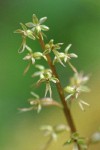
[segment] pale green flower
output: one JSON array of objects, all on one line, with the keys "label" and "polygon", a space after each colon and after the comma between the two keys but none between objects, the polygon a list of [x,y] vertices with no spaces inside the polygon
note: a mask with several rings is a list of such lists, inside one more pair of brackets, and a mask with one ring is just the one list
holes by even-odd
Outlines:
[{"label": "pale green flower", "polygon": [[21,34],[22,38],[22,43],[18,51],[20,53],[24,52],[25,49],[28,49],[29,51],[29,48],[26,44],[26,39],[27,37],[33,40],[35,40],[35,37],[32,31],[26,28],[26,26],[24,24],[20,23],[20,24],[22,28],[23,29],[19,29],[14,32],[14,33],[18,33]]},{"label": "pale green flower", "polygon": [[26,26],[30,28],[31,28],[31,30],[35,35],[38,39],[38,35],[41,34],[42,38],[44,34],[42,31],[48,31],[49,29],[50,28],[45,25],[41,25],[47,20],[47,17],[45,17],[38,19],[36,15],[34,13],[32,17],[33,22],[30,22],[26,23]]},{"label": "pale green flower", "polygon": [[62,108],[62,105],[57,102],[54,100],[50,98],[40,98],[39,95],[38,95],[33,92],[31,92],[31,94],[33,97],[29,99],[28,100],[31,106],[32,107],[24,108],[20,108],[18,109],[22,112],[34,110],[37,110],[37,114],[38,113],[41,111],[42,107],[55,106]]},{"label": "pale green flower", "polygon": [[46,83],[45,96],[46,98],[48,91],[50,95],[51,98],[52,96],[52,91],[50,82],[56,83],[60,81],[56,78],[54,77],[56,76],[53,76],[51,69],[42,69],[44,70],[40,70],[42,71],[38,73],[40,73],[39,76],[40,74],[40,79],[38,80],[37,85],[38,87],[41,83],[45,82]]},{"label": "pale green flower", "polygon": [[79,99],[80,94],[84,92],[89,92],[90,91],[88,87],[85,85],[89,79],[89,77],[87,76],[83,76],[83,75],[82,71],[81,73],[78,73],[74,74],[74,75],[70,80],[70,84],[64,88],[64,90],[67,94],[68,92],[68,94],[65,99],[68,101],[73,100],[73,99],[77,100],[79,105],[82,110],[84,110],[84,106],[83,108],[84,105],[89,106],[89,104],[88,103],[84,101]]},{"label": "pale green flower", "polygon": [[31,64],[34,65],[36,61],[37,60],[41,59],[41,57],[45,59],[46,61],[47,59],[45,55],[42,54],[44,53],[39,52],[35,52],[33,53],[31,49],[30,52],[22,59],[29,62],[28,66],[25,68],[24,73],[25,75],[26,73],[29,69]]},{"label": "pale green flower", "polygon": [[[58,62],[60,62],[60,65],[61,63],[64,67],[64,64],[62,62],[60,57],[61,53],[57,51],[60,49],[61,49],[61,45],[63,45],[63,43],[58,43],[54,44],[54,40],[52,39],[48,42],[50,43],[45,44],[45,48],[44,53],[45,55],[51,52],[51,50],[54,54]],[[54,63],[54,62],[53,61],[53,63]]]},{"label": "pale green flower", "polygon": [[43,125],[40,129],[43,131],[44,135],[44,136],[48,136],[50,138],[55,141],[56,139],[57,141],[58,135],[58,134],[63,132],[66,131],[70,131],[70,129],[67,125],[63,124],[60,124],[55,126],[47,125]]},{"label": "pale green flower", "polygon": [[[55,55],[53,62],[55,65],[55,62],[60,62],[63,66],[66,66],[62,63],[65,62],[63,63],[68,63],[74,72],[77,72],[76,68],[70,63],[70,59],[72,58],[76,58],[79,56],[75,55],[77,54],[71,53],[68,52],[71,46],[71,44],[70,44],[66,47],[65,52],[60,52],[56,54],[58,55]],[[60,60],[61,61],[59,61],[59,60]]]}]

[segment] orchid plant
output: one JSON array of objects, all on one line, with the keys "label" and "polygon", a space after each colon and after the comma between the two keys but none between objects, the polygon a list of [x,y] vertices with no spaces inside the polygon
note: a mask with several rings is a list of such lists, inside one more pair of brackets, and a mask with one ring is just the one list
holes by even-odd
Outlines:
[{"label": "orchid plant", "polygon": [[[50,125],[45,125],[41,127],[41,129],[44,133],[45,136],[49,136],[49,140],[45,145],[42,150],[47,150],[51,142],[57,140],[58,135],[63,132],[70,132],[70,137],[64,141],[64,145],[67,146],[65,145],[73,144],[73,150],[88,150],[90,144],[96,143],[100,141],[100,131],[99,131],[95,133],[90,137],[86,138],[84,137],[80,137],[79,133],[77,131],[70,108],[74,100],[78,104],[82,111],[86,110],[85,109],[85,106],[89,106],[89,104],[85,101],[81,99],[81,93],[88,92],[90,91],[86,84],[89,79],[89,76],[84,75],[83,72],[78,72],[76,68],[72,65],[71,60],[71,59],[79,57],[75,54],[69,52],[71,48],[72,44],[67,45],[65,49],[66,50],[61,50],[63,43],[57,43],[55,44],[53,39],[50,39],[48,43],[45,43],[44,39],[46,35],[45,36],[44,32],[49,30],[48,26],[44,25],[44,23],[47,19],[47,17],[45,17],[38,19],[38,18],[34,13],[32,17],[32,22],[24,23],[26,24],[20,23],[22,29],[18,29],[14,32],[20,34],[22,38],[22,42],[18,52],[21,53],[27,52],[23,59],[24,61],[28,61],[28,66],[24,69],[24,73],[25,75],[30,68],[31,64],[37,71],[32,74],[32,78],[38,78],[36,84],[39,88],[40,84],[46,83],[45,84],[45,86],[44,95],[41,97],[32,91],[31,92],[32,98],[28,99],[30,106],[29,108],[19,108],[19,110],[23,112],[25,111],[29,111],[36,110],[39,114],[42,109],[43,108],[48,106],[50,107],[52,106],[59,107],[63,112],[67,121],[66,125],[62,123],[59,125],[52,126]],[[58,63],[64,67],[68,64],[72,70],[74,74],[70,79],[69,85],[66,85],[66,87],[62,87],[58,74],[55,67],[56,63]],[[28,39],[33,40],[33,41],[37,40],[39,43],[41,47],[42,51],[36,51],[34,52],[32,48],[28,45],[27,40]],[[51,85],[51,83],[55,84],[61,101],[61,103],[58,103],[53,97],[53,91]],[[47,63],[48,64],[48,68],[41,64],[37,63],[39,59],[43,58],[46,64]],[[50,53],[53,53],[53,58],[51,57]]]}]

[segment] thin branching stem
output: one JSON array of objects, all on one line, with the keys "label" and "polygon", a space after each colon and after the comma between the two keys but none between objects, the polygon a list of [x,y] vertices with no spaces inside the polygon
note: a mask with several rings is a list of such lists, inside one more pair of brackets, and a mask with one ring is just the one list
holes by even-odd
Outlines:
[{"label": "thin branching stem", "polygon": [[50,145],[52,141],[52,137],[51,136],[45,145],[42,149],[43,150],[47,150]]},{"label": "thin branching stem", "polygon": [[[64,92],[60,82],[57,82],[56,84],[57,90],[59,94],[63,107],[63,111],[65,115],[65,117],[67,121],[69,126],[70,126],[71,132],[71,133],[75,133],[77,131],[74,123],[73,118],[71,114],[70,110],[65,100]],[[48,63],[52,71],[54,76],[59,79],[58,75],[56,71],[56,69],[52,62],[51,58],[49,54],[46,55]],[[43,50],[45,50],[45,44],[43,38],[41,37],[41,33],[39,36],[39,42]],[[80,146],[77,142],[77,141],[74,142],[77,144],[78,150],[81,150]]]}]

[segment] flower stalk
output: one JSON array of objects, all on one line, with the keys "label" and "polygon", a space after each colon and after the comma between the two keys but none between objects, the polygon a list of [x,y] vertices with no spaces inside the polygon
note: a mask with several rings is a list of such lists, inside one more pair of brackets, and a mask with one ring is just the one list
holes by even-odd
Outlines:
[{"label": "flower stalk", "polygon": [[[55,44],[53,39],[52,39],[47,43],[44,42],[44,35],[45,37],[44,31],[48,31],[49,29],[50,28],[43,24],[47,19],[47,17],[44,17],[40,19],[39,20],[35,14],[33,14],[32,18],[32,22],[29,22],[24,25],[23,23],[20,24],[22,28],[15,31],[15,33],[21,34],[22,38],[22,42],[20,48],[18,52],[22,53],[25,51],[29,51],[26,55],[23,59],[23,60],[28,62],[28,64],[24,71],[24,75],[30,68],[30,66],[34,66],[34,67],[39,70],[37,71],[32,74],[32,78],[39,77],[39,78],[36,83],[37,87],[44,83],[46,88],[45,89],[45,93],[44,97],[40,98],[39,95],[38,95],[33,92],[30,93],[33,97],[29,99],[30,107],[26,108],[20,108],[18,109],[22,112],[34,110],[37,110],[37,114],[38,112],[39,114],[43,107],[52,106],[56,106],[62,109],[66,119],[71,135],[70,134],[70,139],[66,141],[64,145],[69,144],[73,144],[73,150],[87,150],[87,147],[85,139],[83,137],[81,138],[77,131],[70,108],[73,100],[77,102],[82,110],[84,111],[85,110],[84,106],[89,106],[89,104],[81,99],[80,98],[80,94],[83,92],[88,92],[89,90],[87,86],[85,85],[89,78],[88,76],[83,76],[83,73],[78,73],[77,69],[74,67],[70,61],[72,58],[76,58],[78,57],[75,53],[70,53],[69,50],[72,44],[70,44],[65,48],[64,52],[60,52],[61,46],[64,43],[57,43]],[[55,65],[56,61],[64,67],[68,64],[74,73],[74,76],[70,79],[70,83],[64,88],[62,87],[61,82],[59,78],[59,75],[56,70]],[[59,125],[61,126],[53,127],[49,126],[45,126],[41,129],[46,130],[47,136],[50,136],[50,139],[45,146],[43,150],[47,150],[48,147],[52,141],[57,139],[58,133],[63,132],[61,131],[66,131],[67,128],[63,125]],[[43,51],[44,52],[36,51],[34,52],[27,44],[27,40],[28,38],[34,41],[34,40],[38,40],[39,43]],[[59,103],[53,99],[52,94],[53,94],[51,86],[51,83],[55,84],[61,101],[61,103]],[[38,64],[37,65],[37,61],[42,58],[46,61],[49,66],[49,68],[45,68],[45,66]],[[51,58],[50,54],[48,54],[52,52],[54,55],[53,61]],[[100,138],[98,140],[98,134],[96,134],[96,140],[97,142]],[[93,136],[92,141],[93,141],[95,136]]]},{"label": "flower stalk", "polygon": [[[75,133],[77,131],[76,128],[73,118],[71,114],[71,112],[66,102],[63,89],[60,82],[57,82],[56,84],[57,90],[59,94],[63,107],[63,111],[65,115],[65,117],[71,130],[71,133]],[[59,79],[56,69],[52,62],[51,58],[49,54],[46,55],[49,66],[52,71],[54,76]],[[42,39],[41,34],[39,34],[39,42],[43,50],[45,50],[45,44],[43,38]],[[78,150],[82,150],[80,148],[80,145],[77,143],[76,142],[78,149]]]}]

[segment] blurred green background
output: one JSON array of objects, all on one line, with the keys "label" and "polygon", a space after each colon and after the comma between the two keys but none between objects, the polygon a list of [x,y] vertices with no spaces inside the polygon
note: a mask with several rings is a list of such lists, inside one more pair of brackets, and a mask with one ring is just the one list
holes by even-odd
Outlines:
[{"label": "blurred green background", "polygon": [[[79,132],[82,136],[90,136],[94,132],[100,127],[100,1],[96,0],[83,0],[85,1],[77,0],[20,0],[1,0],[0,3],[0,69],[0,133],[0,150],[38,150],[47,140],[47,138],[43,137],[39,129],[41,125],[46,124],[53,124],[66,123],[65,119],[62,112],[57,108],[51,108],[42,110],[40,114],[38,114],[35,112],[19,113],[17,109],[19,107],[23,107],[28,106],[27,100],[30,96],[31,84],[33,83],[33,79],[29,76],[35,71],[31,68],[27,75],[23,77],[23,71],[27,63],[23,62],[22,59],[24,55],[19,55],[17,51],[20,45],[21,41],[21,37],[12,32],[18,28],[19,28],[19,23],[21,22],[25,23],[31,21],[31,17],[34,12],[39,17],[47,16],[48,18],[46,25],[50,26],[50,31],[47,33],[48,39],[54,38],[56,42],[64,42],[65,46],[72,42],[73,48],[73,52],[79,55],[79,59],[72,61],[76,67],[77,66],[78,70],[84,70],[87,74],[91,74],[90,82],[88,84],[92,91],[88,94],[83,95],[84,100],[86,100],[91,105],[89,109],[85,112],[81,112],[80,108],[74,103],[72,107],[72,112],[77,128]],[[57,68],[60,77],[62,81],[62,85],[65,86],[68,82],[69,78],[73,73],[69,67],[64,68],[57,64]],[[61,145],[67,140],[66,134],[61,134],[57,142],[52,144],[49,149],[57,150],[72,149]],[[91,146],[90,150],[100,150],[100,144],[96,144],[98,145]],[[44,92],[40,86],[39,90],[33,88],[34,91],[42,95]],[[38,49],[37,43],[30,43],[34,50]],[[56,93],[53,98],[58,99],[58,95]]]}]

